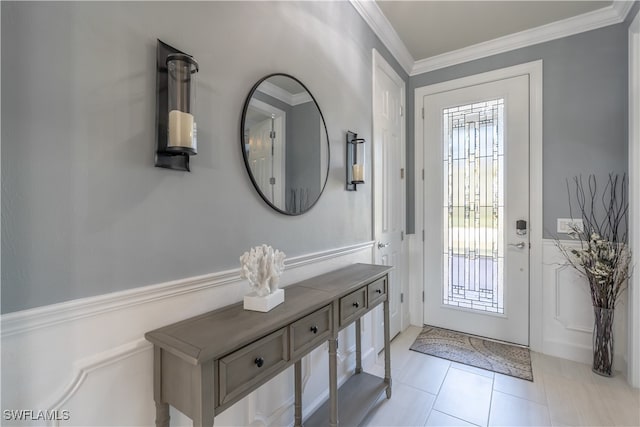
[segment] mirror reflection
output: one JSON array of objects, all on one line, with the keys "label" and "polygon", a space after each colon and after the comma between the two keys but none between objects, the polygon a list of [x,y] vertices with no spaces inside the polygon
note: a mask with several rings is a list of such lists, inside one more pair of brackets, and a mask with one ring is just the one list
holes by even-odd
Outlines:
[{"label": "mirror reflection", "polygon": [[327,131],[322,114],[314,98],[300,81],[291,76],[283,74],[274,74],[264,78],[255,85],[246,101],[242,121],[242,143],[244,160],[252,182],[262,198],[272,207],[281,213],[297,215],[309,210],[318,200],[327,181],[329,162],[329,147]]}]

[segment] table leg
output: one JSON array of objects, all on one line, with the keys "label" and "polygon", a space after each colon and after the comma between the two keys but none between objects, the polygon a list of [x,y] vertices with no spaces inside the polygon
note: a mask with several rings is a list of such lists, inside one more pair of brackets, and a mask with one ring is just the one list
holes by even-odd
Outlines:
[{"label": "table leg", "polygon": [[294,385],[295,389],[294,394],[294,406],[295,416],[294,427],[302,427],[302,383],[301,360],[298,360],[294,366]]},{"label": "table leg", "polygon": [[358,374],[362,372],[362,356],[361,333],[361,319],[359,318],[355,321],[356,351],[356,364],[355,373]]},{"label": "table leg", "polygon": [[337,400],[338,396],[337,377],[337,338],[331,337],[328,342],[329,344],[329,388],[330,410],[330,427],[338,427],[338,404]]},{"label": "table leg", "polygon": [[170,423],[169,407],[168,403],[156,402],[156,416],[155,423],[156,427],[169,427]]},{"label": "table leg", "polygon": [[214,361],[210,360],[200,365],[194,366],[192,370],[191,381],[192,387],[195,392],[195,399],[192,399],[193,427],[213,427],[214,423],[214,411],[213,404],[215,400],[214,391]]},{"label": "table leg", "polygon": [[387,382],[386,395],[389,400],[391,397],[391,375],[390,352],[390,336],[389,313],[390,308],[388,296],[384,303],[383,307],[384,315],[384,343],[385,365],[385,384]]},{"label": "table leg", "polygon": [[154,393],[154,397],[156,408],[156,419],[155,421],[156,427],[169,427],[170,421],[169,404],[162,401],[161,378],[162,374],[161,370],[162,362],[162,351],[160,347],[154,346],[154,376],[153,381]]}]

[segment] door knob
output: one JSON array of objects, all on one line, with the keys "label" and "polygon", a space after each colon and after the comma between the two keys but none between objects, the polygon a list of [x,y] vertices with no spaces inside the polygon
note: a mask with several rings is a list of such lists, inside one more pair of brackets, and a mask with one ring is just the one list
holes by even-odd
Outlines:
[{"label": "door knob", "polygon": [[378,242],[377,246],[378,246],[379,249],[381,249],[389,246],[391,244],[389,243],[384,243]]},{"label": "door knob", "polygon": [[520,242],[516,244],[509,244],[509,246],[511,246],[515,247],[519,249],[524,249],[526,247],[526,243],[524,242]]}]

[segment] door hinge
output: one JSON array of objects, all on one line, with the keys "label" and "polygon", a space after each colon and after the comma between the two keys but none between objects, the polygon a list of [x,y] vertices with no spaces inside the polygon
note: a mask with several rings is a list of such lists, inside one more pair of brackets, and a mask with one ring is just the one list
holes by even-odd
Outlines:
[{"label": "door hinge", "polygon": [[276,132],[274,131],[270,131],[270,139],[275,139],[276,137]]},{"label": "door hinge", "polygon": [[425,178],[425,176],[424,169],[422,169],[421,171],[421,175],[423,182]]},{"label": "door hinge", "polygon": [[400,170],[400,178],[403,179],[404,179],[405,171],[404,167],[403,169],[402,167]]},{"label": "door hinge", "polygon": [[403,117],[404,113],[402,104],[400,107],[400,117]]},{"label": "door hinge", "polygon": [[403,303],[404,301],[404,295],[402,292],[400,295],[400,303]]},{"label": "door hinge", "polygon": [[422,109],[422,119],[424,119],[424,106]]},{"label": "door hinge", "polygon": [[423,290],[422,292],[422,302],[426,301],[425,300],[425,294]]},{"label": "door hinge", "polygon": [[274,177],[272,177],[268,180],[270,181],[270,185],[275,185],[276,183],[276,178]]},{"label": "door hinge", "polygon": [[422,240],[424,243],[425,239],[425,232],[426,231],[422,230]]},{"label": "door hinge", "polygon": [[404,238],[404,231],[401,231],[401,239],[403,242]]}]

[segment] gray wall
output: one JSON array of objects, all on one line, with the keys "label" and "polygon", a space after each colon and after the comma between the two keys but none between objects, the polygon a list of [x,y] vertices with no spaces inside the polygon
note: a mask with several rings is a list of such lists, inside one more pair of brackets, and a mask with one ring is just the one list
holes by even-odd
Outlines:
[{"label": "gray wall", "polygon": [[[609,172],[622,173],[627,171],[628,160],[627,149],[627,23],[616,25],[438,70],[410,77],[407,103],[409,112],[407,158],[412,159],[414,155],[414,92],[416,88],[539,59],[543,59],[543,189],[544,237],[551,237],[555,234],[556,218],[569,216],[565,180],[576,175],[594,173],[603,180]],[[411,168],[408,174],[408,230],[413,231],[415,207],[414,190],[414,172]]]},{"label": "gray wall", "polygon": [[[266,242],[294,256],[369,240],[373,234],[370,216],[348,214],[371,210],[371,185],[357,192],[344,191],[344,136],[348,128],[371,140],[371,48],[377,48],[403,77],[407,77],[348,2],[193,2],[124,2],[14,3],[2,1],[2,313],[9,312],[238,267],[238,257],[252,246]],[[272,72],[286,72],[299,78],[315,96],[327,122],[332,155],[329,179],[324,195],[312,210],[298,217],[283,216],[270,209],[255,192],[244,168],[240,146],[240,116],[246,96],[255,82]],[[154,168],[155,50],[157,38],[194,55],[200,64],[197,104],[199,154],[192,159],[192,174]]]}]

